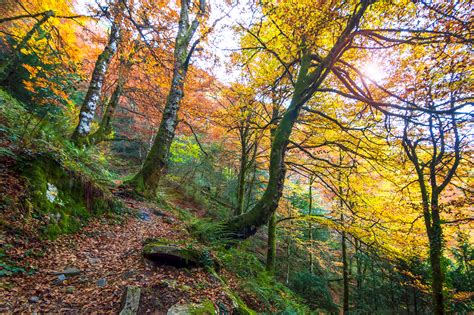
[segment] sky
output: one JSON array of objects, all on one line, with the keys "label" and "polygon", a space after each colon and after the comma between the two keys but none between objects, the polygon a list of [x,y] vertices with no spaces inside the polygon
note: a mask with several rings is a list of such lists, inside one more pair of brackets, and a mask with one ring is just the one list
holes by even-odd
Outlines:
[{"label": "sky", "polygon": [[[221,0],[209,0],[210,14],[208,21],[208,25],[213,25],[215,22],[214,30],[208,36],[208,41],[202,45],[206,53],[201,55],[195,54],[190,62],[198,67],[202,68],[216,76],[218,80],[224,83],[230,83],[238,80],[240,73],[239,69],[235,67],[231,69],[227,66],[230,64],[230,56],[232,52],[238,50],[240,46],[238,35],[234,32],[232,28],[238,21],[243,23],[247,22],[251,19],[248,9],[250,6],[250,0],[243,0],[236,2],[234,6],[230,6]],[[74,0],[74,6],[77,12],[85,15],[89,14],[88,7],[97,5],[95,0]]]}]

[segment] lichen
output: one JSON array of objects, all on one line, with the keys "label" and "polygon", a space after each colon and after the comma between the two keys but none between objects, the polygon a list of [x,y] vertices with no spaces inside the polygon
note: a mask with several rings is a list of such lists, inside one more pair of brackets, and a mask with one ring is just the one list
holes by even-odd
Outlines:
[{"label": "lichen", "polygon": [[57,187],[53,184],[49,183],[47,183],[46,198],[52,203],[54,203],[58,195],[58,191]]}]

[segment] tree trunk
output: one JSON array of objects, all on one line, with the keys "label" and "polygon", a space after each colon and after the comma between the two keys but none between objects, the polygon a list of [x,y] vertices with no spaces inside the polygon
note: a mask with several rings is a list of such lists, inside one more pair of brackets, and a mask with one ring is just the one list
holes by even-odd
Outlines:
[{"label": "tree trunk", "polygon": [[432,273],[432,291],[434,304],[433,308],[436,315],[440,315],[444,314],[443,280],[443,272],[441,267],[442,247],[442,233],[438,205],[437,197],[435,194],[432,198],[431,212],[432,214],[432,226],[429,238],[430,252],[430,258]]},{"label": "tree trunk", "polygon": [[237,238],[246,238],[252,235],[256,232],[257,228],[267,223],[277,207],[283,191],[284,181],[286,170],[284,162],[285,155],[292,129],[298,117],[301,108],[303,95],[305,87],[305,80],[309,67],[309,56],[304,56],[299,74],[299,78],[295,92],[290,105],[282,118],[275,131],[272,143],[270,156],[269,179],[266,189],[262,197],[252,209],[246,213],[229,219],[224,224],[224,228],[225,234]]},{"label": "tree trunk", "polygon": [[96,109],[101,97],[101,91],[105,77],[105,75],[112,59],[116,52],[120,38],[120,23],[117,18],[112,23],[111,31],[109,37],[108,42],[103,51],[98,57],[93,72],[89,87],[81,108],[79,117],[79,121],[77,126],[71,137],[72,141],[78,145],[82,146],[88,144],[89,140],[88,138],[91,130],[91,123],[95,116]]},{"label": "tree trunk", "polygon": [[[342,234],[341,240],[342,250],[342,254],[343,276],[343,313],[348,315],[349,311],[349,286],[348,269],[347,258],[346,237],[346,233],[343,229]],[[344,218],[342,214],[341,215],[341,221],[344,222]]]},{"label": "tree trunk", "polygon": [[123,90],[126,80],[126,74],[129,72],[123,73],[124,69],[120,69],[119,72],[119,76],[118,80],[117,85],[113,93],[109,102],[108,102],[99,126],[98,130],[94,134],[90,136],[90,144],[96,144],[107,139],[111,136],[112,131],[112,127],[111,123],[113,118],[114,118],[115,112],[119,104],[120,98],[123,92]]},{"label": "tree trunk", "polygon": [[[312,249],[313,245],[313,230],[312,221],[310,220],[308,225],[309,241],[310,242],[309,247],[309,270],[312,275],[314,272],[314,261]],[[313,201],[312,195],[312,191],[313,177],[310,178],[309,187],[309,196],[308,215],[310,216],[312,215]]]},{"label": "tree trunk", "polygon": [[247,153],[247,139],[243,139],[243,137],[242,136],[241,143],[241,153],[239,171],[238,191],[237,194],[237,206],[234,215],[240,215],[243,213],[245,186],[245,182],[247,166],[248,162],[246,161],[248,160]]},{"label": "tree trunk", "polygon": [[[275,269],[276,251],[276,211],[271,216],[268,225],[268,230],[267,253],[267,261],[266,263],[267,271],[274,273]],[[271,122],[270,137],[273,144],[275,134],[276,126],[276,120],[279,115],[279,107],[275,98],[273,98],[272,113]],[[256,158],[257,143],[255,144],[254,159]]]},{"label": "tree trunk", "polygon": [[155,194],[157,188],[160,180],[167,166],[169,152],[175,133],[176,128],[178,121],[178,112],[180,107],[180,103],[184,95],[184,84],[190,59],[195,48],[198,42],[197,41],[189,48],[191,40],[199,24],[199,18],[204,14],[205,4],[204,0],[200,0],[200,10],[198,14],[190,25],[189,18],[190,4],[189,0],[181,0],[181,5],[179,25],[175,43],[173,74],[171,85],[166,101],[165,107],[159,129],[154,141],[153,145],[147,156],[141,169],[129,183],[138,191],[150,195]]},{"label": "tree trunk", "polygon": [[221,229],[216,233],[224,237],[230,237],[243,239],[255,234],[258,228],[266,224],[277,208],[283,191],[286,170],[285,165],[285,155],[293,127],[297,120],[302,107],[312,96],[327,77],[329,70],[340,57],[348,43],[348,39],[354,29],[358,24],[364,13],[371,1],[362,0],[356,11],[350,18],[345,28],[334,45],[326,56],[313,71],[310,71],[311,63],[311,52],[303,46],[303,50],[301,58],[299,70],[291,102],[280,121],[275,131],[275,135],[271,147],[269,171],[269,180],[265,191],[262,197],[252,209],[246,213],[229,219],[221,224]]},{"label": "tree trunk", "polygon": [[417,298],[417,293],[416,289],[415,284],[416,283],[412,282],[412,287],[413,301],[414,315],[418,315]]},{"label": "tree trunk", "polygon": [[276,251],[276,214],[274,213],[270,218],[268,225],[268,232],[267,253],[266,266],[266,270],[271,273],[274,273],[275,269]]},{"label": "tree trunk", "polygon": [[358,240],[354,238],[355,250],[356,273],[356,282],[357,294],[356,293],[357,301],[356,303],[358,309],[362,306],[361,296],[362,288],[362,276],[363,278],[362,271],[362,265],[360,254],[361,256],[361,245],[359,241]]}]

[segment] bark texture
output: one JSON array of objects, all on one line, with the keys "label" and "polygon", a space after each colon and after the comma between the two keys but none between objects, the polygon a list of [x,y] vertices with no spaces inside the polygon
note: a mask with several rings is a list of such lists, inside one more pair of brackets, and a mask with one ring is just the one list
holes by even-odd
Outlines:
[{"label": "bark texture", "polygon": [[266,270],[271,273],[274,273],[275,269],[276,253],[276,214],[274,213],[270,218],[268,225],[268,236],[267,251],[266,266]]},{"label": "bark texture", "polygon": [[99,55],[94,68],[92,76],[86,96],[81,107],[78,124],[70,139],[78,145],[83,145],[88,144],[88,137],[90,133],[92,120],[94,119],[96,110],[101,97],[101,91],[107,70],[113,57],[116,53],[120,37],[120,22],[116,18],[112,23],[111,31],[106,45],[102,53]]},{"label": "bark texture", "polygon": [[188,0],[181,0],[181,4],[180,17],[177,36],[175,41],[173,73],[170,90],[167,97],[164,111],[157,135],[141,169],[129,183],[138,191],[150,196],[155,193],[161,177],[167,167],[169,151],[175,134],[176,127],[178,123],[178,112],[180,107],[180,103],[184,95],[184,84],[191,56],[196,47],[198,40],[191,45],[191,41],[199,25],[201,19],[205,12],[205,0],[201,0],[199,11],[194,20],[190,24],[189,17],[191,2]]},{"label": "bark texture", "polygon": [[90,136],[88,141],[90,145],[94,145],[106,140],[110,139],[113,131],[112,128],[112,121],[115,115],[116,110],[119,105],[121,97],[123,93],[124,87],[126,83],[129,72],[130,74],[131,63],[129,60],[125,60],[121,59],[119,67],[119,73],[116,87],[115,88],[109,101],[108,101],[105,109],[98,129],[95,133]]},{"label": "bark texture", "polygon": [[[268,225],[267,255],[266,262],[266,270],[271,273],[275,272],[276,254],[276,245],[277,247],[276,238],[276,232],[277,226],[276,213],[273,213],[270,218]],[[275,132],[277,125],[277,120],[279,115],[280,105],[273,92],[272,98],[273,104],[272,108],[271,125],[270,134],[272,143],[274,140]]]}]

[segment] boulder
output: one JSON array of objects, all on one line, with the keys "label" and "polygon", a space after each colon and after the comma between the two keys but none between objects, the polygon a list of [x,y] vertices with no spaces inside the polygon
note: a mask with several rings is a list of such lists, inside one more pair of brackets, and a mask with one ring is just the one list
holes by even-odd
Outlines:
[{"label": "boulder", "polygon": [[212,302],[208,300],[205,301],[199,304],[192,303],[186,304],[177,304],[173,306],[168,310],[167,315],[188,315],[192,314],[199,315],[211,315],[216,314],[216,311],[214,306]]},{"label": "boulder", "polygon": [[166,239],[159,239],[148,239],[144,241],[143,254],[144,257],[157,265],[168,265],[180,268],[185,268],[208,267],[216,270],[220,270],[220,266],[207,249],[197,244],[190,244],[185,241],[178,241],[178,243],[173,243]]},{"label": "boulder", "polygon": [[119,315],[133,315],[137,314],[139,307],[141,292],[141,291],[140,287],[134,286],[128,286],[124,295],[124,297],[122,303],[123,306],[121,311],[120,311]]},{"label": "boulder", "polygon": [[144,246],[143,251],[143,256],[147,259],[158,265],[169,265],[174,266],[178,268],[192,268],[202,266],[200,260],[201,256],[201,252],[197,250],[191,248],[187,248],[181,245],[165,244],[161,242],[153,242]]}]

